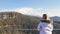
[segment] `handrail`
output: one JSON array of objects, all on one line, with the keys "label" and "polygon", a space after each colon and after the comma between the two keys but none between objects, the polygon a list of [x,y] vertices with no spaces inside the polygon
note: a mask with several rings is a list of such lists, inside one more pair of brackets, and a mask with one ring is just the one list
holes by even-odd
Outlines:
[{"label": "handrail", "polygon": [[[0,30],[38,30],[36,29],[22,29],[16,28],[18,29],[14,28],[9,28],[3,29],[5,28],[0,28]],[[3,27],[15,26],[22,26],[20,25],[7,25]],[[55,30],[60,30],[60,29],[52,29]]]},{"label": "handrail", "polygon": [[[9,28],[5,29],[0,29],[1,30],[38,30],[36,29],[18,29]],[[60,29],[52,29],[55,30],[60,30]]]}]

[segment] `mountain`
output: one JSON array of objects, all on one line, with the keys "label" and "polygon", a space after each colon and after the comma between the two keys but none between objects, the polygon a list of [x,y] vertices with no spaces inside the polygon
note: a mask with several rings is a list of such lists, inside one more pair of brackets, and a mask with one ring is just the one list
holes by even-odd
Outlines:
[{"label": "mountain", "polygon": [[56,16],[52,17],[49,18],[51,18],[55,21],[60,21],[60,17]]},{"label": "mountain", "polygon": [[53,21],[59,23],[60,25],[60,17],[56,16],[52,17],[49,18],[53,19]]},{"label": "mountain", "polygon": [[[24,15],[20,13],[17,13],[17,12],[1,12],[0,15],[2,19],[0,19],[0,29],[3,29],[3,31],[1,30],[0,32],[2,31],[2,33],[7,34],[9,33],[9,34],[15,34],[15,33],[19,33],[20,34],[20,32],[23,34],[25,34],[26,33],[26,34],[29,34],[29,33],[32,34],[32,31],[24,31],[24,30],[23,31],[22,30],[21,31],[17,29],[36,29],[38,24],[42,18],[39,17],[36,17],[36,16],[29,16],[29,15]],[[60,24],[59,24],[58,23],[54,21],[54,27],[55,29],[60,29]],[[5,29],[16,29],[16,31],[15,30],[5,30]],[[36,33],[36,31],[33,31],[33,34],[35,34]],[[28,32],[30,32],[28,33]],[[2,16],[1,15],[2,15]],[[14,18],[13,18],[14,17]],[[52,18],[53,19],[53,18]],[[27,33],[26,32],[27,32]]]},{"label": "mountain", "polygon": [[[23,27],[28,28],[27,26],[29,26],[30,29],[30,27],[34,29],[34,27],[35,29],[42,18],[40,17],[32,16],[26,15],[24,15],[20,13],[14,12],[1,12],[0,15],[2,14],[4,16],[1,16],[6,18],[2,19],[4,18],[0,19],[1,25],[0,23],[1,27],[3,24],[4,26],[7,25],[21,25],[21,27],[19,27],[24,29],[25,28]],[[54,20],[54,27],[57,28],[55,27],[60,28],[60,24],[59,23],[60,17],[56,16],[52,17],[49,17]],[[13,18],[14,17],[16,18]],[[25,25],[26,25],[26,26],[25,27]]]}]

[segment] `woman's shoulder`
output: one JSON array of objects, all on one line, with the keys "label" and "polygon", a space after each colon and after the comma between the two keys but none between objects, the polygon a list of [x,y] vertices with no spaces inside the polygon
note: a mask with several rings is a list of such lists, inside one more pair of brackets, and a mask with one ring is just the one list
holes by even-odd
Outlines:
[{"label": "woman's shoulder", "polygon": [[42,19],[41,22],[48,22],[49,24],[50,20],[48,20]]},{"label": "woman's shoulder", "polygon": [[41,20],[42,23],[46,23],[54,25],[53,24],[53,20],[43,20],[45,19]]}]

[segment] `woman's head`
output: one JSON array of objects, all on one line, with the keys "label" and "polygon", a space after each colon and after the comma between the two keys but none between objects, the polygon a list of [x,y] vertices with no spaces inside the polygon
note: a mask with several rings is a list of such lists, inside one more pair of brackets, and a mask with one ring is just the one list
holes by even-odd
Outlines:
[{"label": "woman's head", "polygon": [[50,19],[49,21],[47,14],[43,14],[43,19],[45,19],[41,21],[43,22],[48,23],[50,23]]},{"label": "woman's head", "polygon": [[46,19],[47,21],[47,14],[43,14],[43,19]]},{"label": "woman's head", "polygon": [[41,21],[47,23],[52,23],[53,21],[48,18],[47,14],[43,14],[43,19],[45,19]]}]

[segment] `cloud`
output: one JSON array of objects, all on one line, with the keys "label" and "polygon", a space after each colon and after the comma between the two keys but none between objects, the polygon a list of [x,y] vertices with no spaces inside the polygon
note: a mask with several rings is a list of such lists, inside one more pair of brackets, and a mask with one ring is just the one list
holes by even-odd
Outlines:
[{"label": "cloud", "polygon": [[5,12],[5,11],[9,12],[13,11],[21,13],[27,15],[39,16],[43,16],[41,15],[45,13],[48,14],[48,16],[59,16],[60,15],[60,11],[58,7],[58,9],[56,8],[52,9],[48,8],[42,9],[44,8],[18,8],[14,9],[11,10],[9,9],[4,9],[0,10],[1,12]]},{"label": "cloud", "polygon": [[10,12],[15,11],[15,9],[0,9],[0,12]]},{"label": "cloud", "polygon": [[60,8],[52,8],[54,9],[50,8],[52,9],[44,9],[47,11],[48,15],[53,16],[60,16]]},{"label": "cloud", "polygon": [[42,16],[43,13],[46,13],[45,10],[44,10],[41,8],[19,8],[15,10],[17,11],[17,12],[28,15],[38,16]]},{"label": "cloud", "polygon": [[17,8],[15,11],[22,13],[22,14],[26,14],[32,10],[34,9],[30,8]]},{"label": "cloud", "polygon": [[8,9],[4,9],[0,10],[0,12],[9,12],[13,11],[21,13],[27,15],[39,16],[42,14],[42,8],[35,8],[37,9],[31,8],[17,8],[15,9],[11,9],[13,10]]}]

